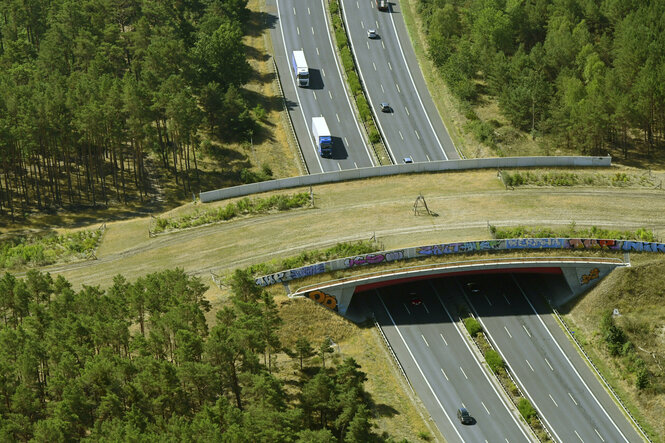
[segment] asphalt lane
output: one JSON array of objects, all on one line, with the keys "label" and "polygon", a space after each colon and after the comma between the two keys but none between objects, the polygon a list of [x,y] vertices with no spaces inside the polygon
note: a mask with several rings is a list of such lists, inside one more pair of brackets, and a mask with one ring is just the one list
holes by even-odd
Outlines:
[{"label": "asphalt lane", "polygon": [[[374,166],[373,160],[361,129],[357,121],[341,76],[341,70],[334,52],[323,1],[306,2],[291,0],[268,0],[266,8],[276,13],[271,20],[274,24],[271,31],[275,53],[275,59],[280,75],[288,108],[310,173],[325,172],[362,167]],[[322,158],[318,154],[311,130],[311,119],[316,116],[324,116],[333,138],[333,158]],[[297,88],[291,64],[292,50],[304,50],[310,71],[310,86],[306,88]]]},{"label": "asphalt lane", "polygon": [[539,295],[548,291],[547,282],[554,280],[550,277],[543,277],[525,292],[515,279],[497,276],[490,278],[474,278],[479,285],[471,291],[465,280],[460,280],[460,286],[465,288],[467,300],[524,391],[557,441],[612,442],[633,442],[642,440],[623,416],[595,378],[591,377],[583,362],[556,323],[544,323],[551,313]]},{"label": "asphalt lane", "polygon": [[[410,42],[398,4],[391,2],[390,11],[379,11],[376,7],[374,0],[342,0],[343,11],[352,47],[355,55],[361,78],[367,90],[370,106],[374,109],[378,124],[384,136],[388,150],[396,162],[401,162],[404,157],[412,157],[414,161],[426,161],[455,159],[459,156],[429,94]],[[385,113],[380,110],[380,102],[389,102],[393,111]],[[366,31],[370,29],[375,29],[378,35],[377,39],[369,39]]]},{"label": "asphalt lane", "polygon": [[[373,295],[363,295],[373,297],[370,306],[405,370],[415,390],[427,408],[436,424],[448,441],[491,442],[506,442],[529,441],[528,433],[521,426],[515,412],[509,409],[506,401],[491,382],[462,333],[451,319],[455,314],[448,308],[460,294],[445,287],[435,287],[427,282],[381,289]],[[456,409],[463,406],[467,408],[476,421],[473,425],[461,425],[457,419]],[[415,293],[423,302],[417,306],[410,303]]]}]

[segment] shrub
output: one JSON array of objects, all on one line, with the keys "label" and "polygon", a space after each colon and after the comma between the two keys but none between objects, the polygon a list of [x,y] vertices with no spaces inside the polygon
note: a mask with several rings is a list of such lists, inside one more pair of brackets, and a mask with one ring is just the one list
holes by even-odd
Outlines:
[{"label": "shrub", "polygon": [[[336,26],[335,29],[335,33],[336,43],[339,51],[348,46],[347,45],[348,42],[346,34],[343,28],[341,28],[341,23],[340,26]],[[333,18],[333,25],[335,22],[335,15]],[[338,20],[339,22],[339,17]]]},{"label": "shrub", "polygon": [[537,417],[537,413],[527,398],[521,398],[518,403],[518,409],[522,416],[528,421],[533,418]]},{"label": "shrub", "polygon": [[266,111],[264,107],[260,104],[258,104],[254,107],[253,112],[254,115],[257,121],[262,121],[265,119],[266,115]]},{"label": "shrub", "polygon": [[339,5],[337,1],[338,0],[330,0],[329,7],[331,14],[337,14],[339,11]]},{"label": "shrub", "polygon": [[643,367],[638,370],[636,376],[636,388],[640,390],[646,388],[649,382],[649,376],[648,371],[647,369]]},{"label": "shrub", "polygon": [[355,71],[352,71],[348,73],[348,79],[350,88],[353,95],[358,97],[358,101],[360,101],[360,97],[362,97],[362,91],[361,86],[358,75],[357,75]]},{"label": "shrub", "polygon": [[491,370],[496,373],[501,369],[505,368],[505,363],[500,355],[497,351],[493,350],[488,350],[485,354],[485,358]]},{"label": "shrub", "polygon": [[366,122],[371,120],[371,114],[369,106],[364,96],[360,95],[359,95],[357,99],[357,104],[360,116],[362,120]]},{"label": "shrub", "polygon": [[347,45],[346,47],[342,48],[340,52],[341,53],[341,57],[342,63],[346,72],[348,73],[354,69],[353,60],[350,50]]},{"label": "shrub", "polygon": [[381,139],[379,132],[374,128],[372,128],[369,133],[369,138],[371,143],[378,143],[382,140]]},{"label": "shrub", "polygon": [[464,319],[464,323],[467,330],[472,337],[475,337],[478,333],[482,332],[482,327],[479,322],[475,319],[471,317],[468,317]]}]

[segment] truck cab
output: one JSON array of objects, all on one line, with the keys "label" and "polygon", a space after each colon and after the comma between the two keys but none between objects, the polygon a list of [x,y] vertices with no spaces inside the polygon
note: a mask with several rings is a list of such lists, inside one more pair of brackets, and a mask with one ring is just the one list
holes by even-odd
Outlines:
[{"label": "truck cab", "polygon": [[388,11],[389,7],[389,4],[387,0],[375,0],[378,10],[383,11]]},{"label": "truck cab", "polygon": [[293,51],[292,58],[292,68],[294,71],[294,75],[296,79],[296,84],[300,87],[305,87],[309,86],[309,71],[307,63],[305,58],[304,51],[300,50],[298,51]]}]

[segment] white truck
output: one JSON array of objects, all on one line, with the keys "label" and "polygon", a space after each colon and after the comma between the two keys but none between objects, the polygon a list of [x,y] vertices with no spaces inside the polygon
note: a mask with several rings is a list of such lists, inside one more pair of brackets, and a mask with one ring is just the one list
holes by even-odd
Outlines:
[{"label": "white truck", "polygon": [[305,87],[309,85],[309,71],[307,63],[305,58],[304,51],[300,50],[298,51],[293,51],[292,58],[292,65],[296,79],[297,85],[301,87]]},{"label": "white truck", "polygon": [[312,131],[314,139],[318,149],[319,155],[322,157],[332,157],[332,139],[331,134],[324,117],[312,117]]}]

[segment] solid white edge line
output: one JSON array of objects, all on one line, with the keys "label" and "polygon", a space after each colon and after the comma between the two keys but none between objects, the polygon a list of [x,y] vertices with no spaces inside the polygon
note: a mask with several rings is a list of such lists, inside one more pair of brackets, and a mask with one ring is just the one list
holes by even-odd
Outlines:
[{"label": "solid white edge line", "polygon": [[[520,380],[516,373],[513,370],[512,374],[515,379],[522,386],[524,394],[525,394],[532,405],[537,411],[539,416],[545,423],[550,431],[556,439],[557,441],[562,442],[561,438],[556,433],[551,425],[547,420],[529,393],[524,387],[524,384]],[[476,317],[483,327],[484,333],[488,335],[493,342],[496,343],[482,319],[478,314],[474,306],[464,291],[464,289],[458,281],[456,281],[463,295]],[[499,347],[495,348],[504,361],[508,361]]]},{"label": "solid white edge line", "polygon": [[494,392],[504,406],[508,413],[522,433],[527,441],[532,441],[525,432],[522,426],[511,412],[511,410],[503,396],[499,393],[481,364],[467,342],[463,334],[449,312],[442,300],[434,284],[430,281],[430,285],[437,297],[437,298],[451,321],[455,329],[460,336],[467,349],[485,377]]},{"label": "solid white edge line", "polygon": [[[337,58],[331,37],[331,33],[325,11],[325,7],[324,0],[320,0],[324,15],[324,20],[328,36],[329,43],[333,54],[333,59],[338,72],[339,77],[342,84],[344,93],[351,112],[354,117],[353,119],[359,135],[361,139],[371,166],[375,166],[375,164],[367,144],[354,113],[346,87],[344,84],[344,80]],[[345,8],[343,8],[345,19],[346,20]]]},{"label": "solid white edge line", "polygon": [[431,121],[425,108],[419,93],[407,62],[405,56],[397,30],[395,24],[393,15],[391,12],[390,17],[397,40],[398,45],[405,65],[410,79],[416,93],[416,95],[422,108],[430,127],[439,146],[446,160],[449,160],[435,130],[434,129]]},{"label": "solid white edge line", "polygon": [[537,312],[514,275],[511,276],[513,280],[521,292],[523,296],[527,301],[541,324],[563,356],[592,397],[608,419],[626,442],[630,442],[621,431],[615,422],[611,418],[608,413],[590,389],[577,370],[558,344],[540,316]]},{"label": "solid white edge line", "polygon": [[421,376],[424,380],[430,390],[436,401],[451,425],[460,439],[464,442],[464,440],[455,426],[452,420],[446,412],[438,397],[431,386],[428,380],[411,351],[388,309],[382,299],[381,295],[376,290],[375,292],[394,326],[396,331],[400,337],[409,354],[414,362],[419,371]]},{"label": "solid white edge line", "polygon": [[[295,87],[296,96],[303,119],[308,132],[307,136],[313,148],[315,153],[315,157],[320,168],[321,172],[326,172],[325,171],[320,160],[320,157],[315,143],[314,142],[311,130],[304,113],[304,110],[300,98],[297,85],[294,78],[293,72],[290,68],[290,59],[288,56],[288,50],[286,45],[286,41],[282,25],[282,20],[279,20],[280,30],[282,37],[283,44],[285,51],[285,55],[287,59],[287,63],[289,66],[289,70],[290,76]],[[276,0],[276,4],[278,13],[279,15],[279,0]]]}]

